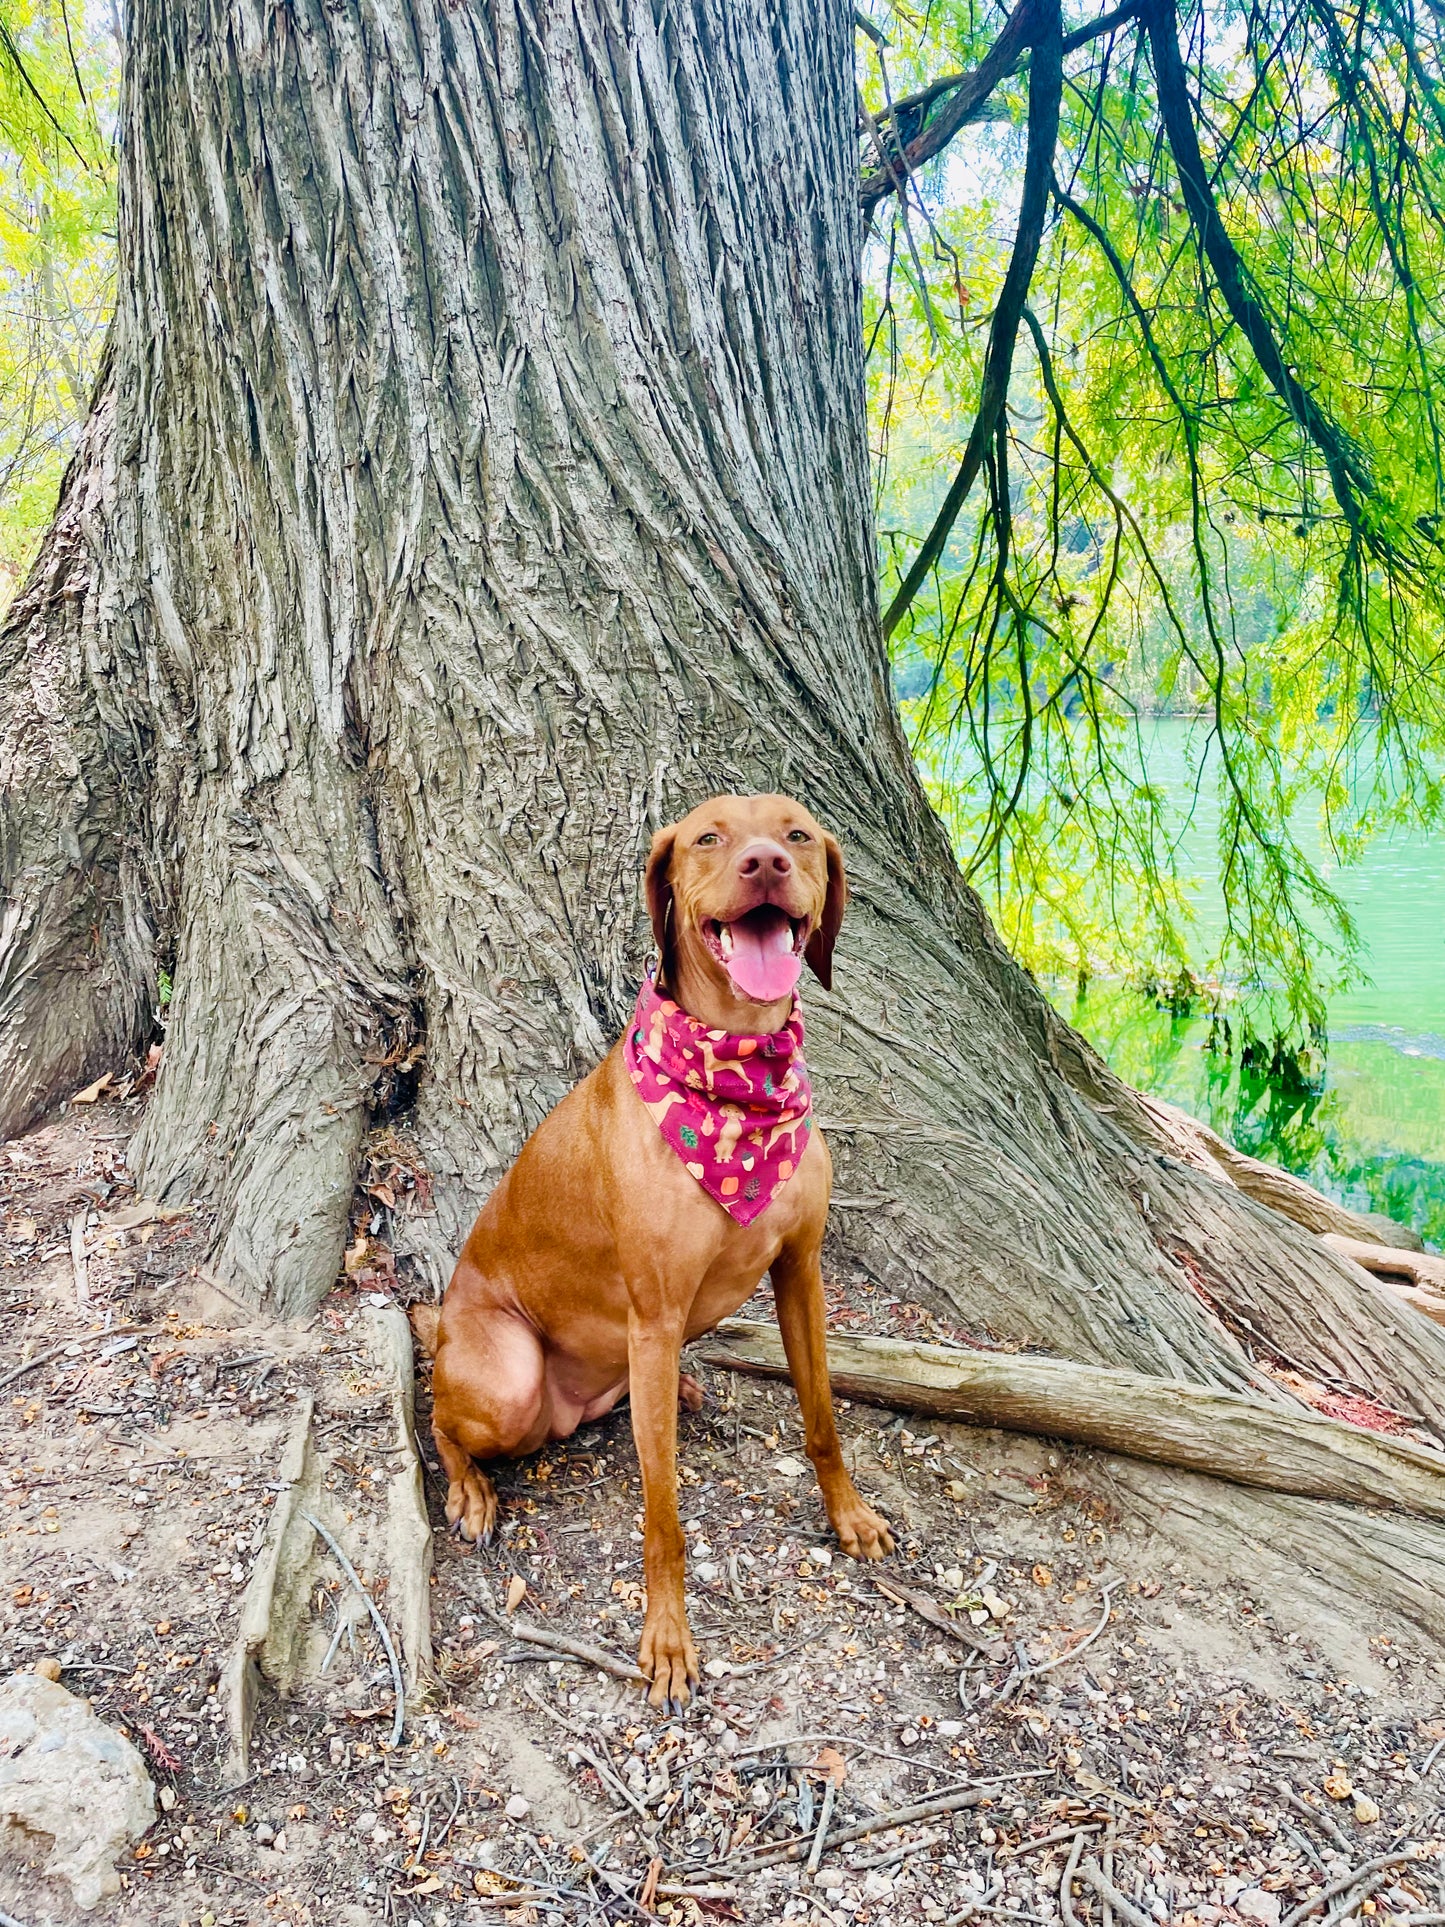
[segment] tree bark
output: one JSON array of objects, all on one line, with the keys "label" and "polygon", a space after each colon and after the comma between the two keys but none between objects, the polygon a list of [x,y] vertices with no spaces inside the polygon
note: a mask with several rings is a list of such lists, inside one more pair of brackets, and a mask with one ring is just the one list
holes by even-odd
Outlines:
[{"label": "tree bark", "polygon": [[[310,1309],[335,1278],[363,1131],[396,1095],[396,1066],[426,1045],[409,1121],[435,1178],[435,1214],[398,1223],[399,1241],[440,1286],[471,1216],[528,1131],[603,1051],[626,1017],[646,953],[636,888],[649,831],[715,789],[786,788],[842,837],[855,889],[832,996],[809,992],[810,1058],[839,1173],[829,1264],[950,1309],[973,1326],[1071,1358],[1243,1389],[1280,1353],[1437,1423],[1445,1337],[1277,1214],[1189,1163],[1003,951],[923,798],[897,721],[877,616],[859,325],[859,216],[849,8],[748,0],[444,6],[426,0],[140,1],[129,10],[113,386],[77,471],[96,506],[83,594],[40,596],[40,631],[86,638],[75,669],[76,763],[99,855],[54,858],[54,821],[10,775],[2,846],[12,904],[47,903],[43,935],[8,950],[0,1065],[26,1064],[11,1124],[142,1035],[157,959],[173,958],[175,993],[161,1076],[134,1154],[146,1192],[203,1197],[216,1213],[218,1274],[283,1315]],[[33,1020],[55,985],[96,989],[74,1036]]]}]

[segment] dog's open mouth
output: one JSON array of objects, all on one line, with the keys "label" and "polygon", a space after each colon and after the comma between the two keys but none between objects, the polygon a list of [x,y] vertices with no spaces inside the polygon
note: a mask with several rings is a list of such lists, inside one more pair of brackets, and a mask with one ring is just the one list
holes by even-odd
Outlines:
[{"label": "dog's open mouth", "polygon": [[715,918],[703,920],[702,933],[709,949],[727,971],[735,987],[747,998],[759,1002],[772,1002],[791,994],[800,976],[807,933],[807,919],[790,917],[776,905],[761,905],[728,923]]}]

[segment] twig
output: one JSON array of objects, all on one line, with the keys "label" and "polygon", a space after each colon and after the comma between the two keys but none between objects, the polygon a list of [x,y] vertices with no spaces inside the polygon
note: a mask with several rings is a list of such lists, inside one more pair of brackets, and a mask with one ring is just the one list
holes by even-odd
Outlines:
[{"label": "twig", "polygon": [[580,1850],[585,1861],[618,1897],[632,1914],[652,1925],[654,1917],[640,1908],[628,1891],[624,1883],[594,1859],[583,1846]]},{"label": "twig", "polygon": [[74,1214],[70,1227],[70,1248],[76,1299],[81,1312],[88,1311],[90,1303],[85,1244],[86,1210],[82,1209]]},{"label": "twig", "polygon": [[1437,1759],[1445,1748],[1445,1738],[1440,1738],[1431,1749],[1420,1769],[1420,1775],[1422,1779],[1428,1777]]},{"label": "twig", "polygon": [[691,1886],[659,1882],[656,1889],[657,1898],[691,1898],[698,1901],[731,1901],[738,1899],[738,1890],[732,1887],[714,1886]]},{"label": "twig", "polygon": [[[989,1796],[986,1786],[952,1792],[895,1812],[876,1815],[862,1822],[835,1831],[824,1841],[824,1849],[841,1846],[853,1840],[942,1814],[976,1806]],[[752,1857],[732,1856],[710,1864],[709,1870],[714,1872],[737,1865],[739,1871],[749,1872],[783,1861],[804,1859],[809,1848],[810,1836],[805,1834],[768,1848]]]},{"label": "twig", "polygon": [[517,1684],[520,1691],[547,1716],[555,1720],[576,1742],[574,1751],[593,1768],[602,1784],[617,1795],[646,1821],[650,1821],[651,1816],[646,1806],[637,1798],[608,1764],[596,1756],[588,1747],[581,1743],[581,1735],[576,1727],[550,1706],[523,1681],[518,1680]]},{"label": "twig", "polygon": [[901,1586],[897,1581],[874,1575],[873,1580],[876,1589],[886,1597],[909,1608],[936,1629],[949,1634],[987,1658],[997,1659],[996,1642],[987,1640],[954,1620],[930,1597]]},{"label": "twig", "polygon": [[1130,1927],[1158,1927],[1158,1923],[1121,1893],[1107,1878],[1095,1861],[1085,1859],[1080,1862],[1077,1871],[1078,1877],[1085,1879],[1095,1890],[1103,1901]]},{"label": "twig", "polygon": [[988,1887],[984,1893],[969,1902],[945,1920],[944,1927],[961,1927],[977,1913],[983,1910],[999,1894],[1003,1891],[1004,1882],[998,1881]]},{"label": "twig", "polygon": [[29,1372],[67,1353],[72,1345],[87,1345],[129,1334],[148,1335],[162,1328],[150,1325],[124,1325],[105,1330],[99,1330],[66,1340],[40,1353],[0,1376],[0,1390]]},{"label": "twig", "polygon": [[1397,1865],[1416,1862],[1419,1857],[1414,1851],[1397,1851],[1368,1861],[1337,1876],[1323,1887],[1318,1893],[1295,1908],[1282,1921],[1279,1927],[1293,1927],[1327,1901],[1348,1890],[1353,1890],[1360,1882],[1373,1882],[1373,1877]]},{"label": "twig", "polygon": [[1286,1783],[1281,1782],[1278,1787],[1287,1804],[1304,1817],[1312,1821],[1348,1858],[1354,1850],[1342,1831],[1328,1814],[1314,1807]]},{"label": "twig", "polygon": [[0,1927],[25,1927],[23,1923],[7,1912],[0,1910]]},{"label": "twig", "polygon": [[559,1633],[554,1633],[530,1622],[504,1616],[478,1593],[473,1600],[492,1622],[521,1642],[532,1644],[581,1661],[613,1676],[631,1682],[645,1683],[645,1677],[638,1668],[595,1646]]},{"label": "twig", "polygon": [[1019,1666],[993,1700],[992,1705],[996,1709],[1004,1705],[1028,1684],[1059,1666],[1077,1657],[1099,1638],[1108,1626],[1112,1609],[1111,1594],[1121,1581],[1116,1580],[1102,1589],[1103,1609],[1099,1622],[1080,1642],[1053,1658],[1036,1666]]},{"label": "twig", "polygon": [[828,1830],[836,1798],[836,1780],[830,1775],[824,1790],[819,1821],[807,1861],[807,1872],[810,1877],[816,1875],[820,1865],[826,1842]]},{"label": "twig", "polygon": [[405,1700],[402,1670],[394,1645],[382,1614],[334,1536],[314,1516],[302,1509],[299,1514],[325,1541],[349,1581],[364,1600],[388,1658],[394,1684],[395,1714],[391,1744],[393,1748],[400,1744],[404,1728]]},{"label": "twig", "polygon": [[1080,1835],[1099,1831],[1103,1825],[1100,1821],[1077,1827],[1067,1827],[1058,1829],[1038,1838],[1020,1842],[1017,1846],[1004,1846],[997,1851],[996,1858],[1015,1858],[1054,1845],[1073,1840]]},{"label": "twig", "polygon": [[849,1863],[848,1872],[859,1872],[882,1868],[902,1860],[915,1853],[928,1851],[942,1842],[946,1836],[939,1832],[927,1833],[882,1852],[869,1855]]},{"label": "twig", "polygon": [[1060,1913],[1066,1927],[1081,1927],[1072,1903],[1072,1883],[1077,1874],[1086,1836],[1081,1829],[1074,1838],[1069,1857],[1064,1869],[1060,1885],[1059,1898]]}]

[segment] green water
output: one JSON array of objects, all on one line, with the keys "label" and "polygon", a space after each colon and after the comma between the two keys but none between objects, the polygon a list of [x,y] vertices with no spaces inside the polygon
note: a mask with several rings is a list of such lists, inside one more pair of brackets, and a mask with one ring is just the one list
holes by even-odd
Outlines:
[{"label": "green water", "polygon": [[[1365,939],[1369,981],[1333,996],[1328,1009],[1328,1054],[1321,1088],[1255,1074],[1209,1050],[1208,1019],[1178,1019],[1123,986],[1097,983],[1081,1001],[1062,989],[1055,996],[1060,1008],[1127,1080],[1199,1116],[1246,1151],[1279,1163],[1354,1209],[1381,1211],[1416,1228],[1431,1246],[1445,1247],[1445,837],[1400,831],[1373,844],[1359,864],[1334,870],[1329,879],[1357,918]],[[1196,894],[1203,944],[1218,924],[1213,876],[1215,812],[1204,798],[1184,839],[1189,864],[1200,880]],[[1187,727],[1172,723],[1159,725],[1157,774],[1164,782],[1174,773],[1183,796]]]}]

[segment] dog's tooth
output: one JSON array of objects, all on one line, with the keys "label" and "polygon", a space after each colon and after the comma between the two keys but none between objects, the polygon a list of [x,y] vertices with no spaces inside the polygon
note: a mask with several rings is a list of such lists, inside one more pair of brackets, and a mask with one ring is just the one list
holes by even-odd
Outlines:
[{"label": "dog's tooth", "polygon": [[730,925],[724,924],[720,928],[720,946],[725,954],[731,954],[733,949],[733,935]]}]

